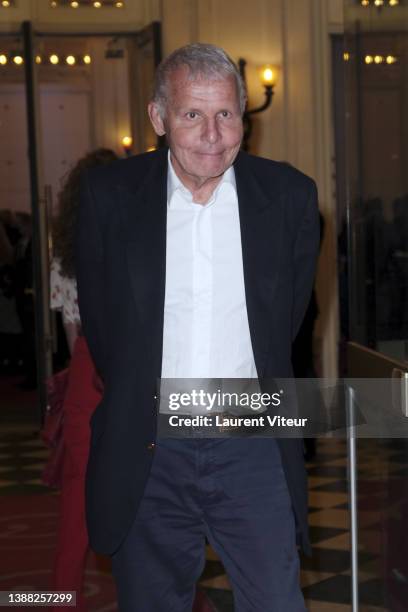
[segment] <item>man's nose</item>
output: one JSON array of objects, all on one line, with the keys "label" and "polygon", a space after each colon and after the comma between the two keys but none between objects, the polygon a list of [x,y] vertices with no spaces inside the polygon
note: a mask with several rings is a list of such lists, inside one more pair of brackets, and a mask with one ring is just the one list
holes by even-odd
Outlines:
[{"label": "man's nose", "polygon": [[204,130],[203,137],[206,141],[212,144],[216,143],[220,137],[220,132],[218,124],[216,119],[208,118],[205,122],[204,126]]}]

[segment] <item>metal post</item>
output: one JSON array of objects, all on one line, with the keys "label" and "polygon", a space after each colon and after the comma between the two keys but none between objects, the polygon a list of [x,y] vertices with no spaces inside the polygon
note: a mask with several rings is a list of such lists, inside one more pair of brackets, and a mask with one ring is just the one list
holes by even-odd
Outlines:
[{"label": "metal post", "polygon": [[46,331],[44,316],[45,309],[49,306],[44,303],[43,287],[44,283],[44,272],[41,254],[43,250],[42,242],[45,238],[42,233],[43,227],[41,219],[41,207],[40,186],[43,182],[42,178],[39,140],[41,136],[38,87],[34,56],[34,35],[31,22],[25,20],[22,25],[24,49],[24,58],[28,144],[32,223],[32,247],[34,294],[35,331],[38,391],[39,425],[43,422],[47,401],[45,382],[47,372],[45,367],[46,359],[45,337]]},{"label": "metal post", "polygon": [[347,386],[346,391],[346,407],[348,423],[348,440],[348,464],[349,498],[349,503],[351,519],[351,570],[352,592],[352,612],[358,612],[359,607],[358,588],[358,526],[357,503],[357,464],[355,426],[355,391],[351,386]]}]

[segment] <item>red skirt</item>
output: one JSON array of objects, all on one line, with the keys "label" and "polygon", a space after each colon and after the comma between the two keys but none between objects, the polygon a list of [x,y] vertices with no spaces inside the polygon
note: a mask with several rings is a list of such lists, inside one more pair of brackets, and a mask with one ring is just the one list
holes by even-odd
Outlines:
[{"label": "red skirt", "polygon": [[79,336],[76,340],[69,368],[68,386],[64,400],[64,423],[63,427],[64,457],[60,503],[60,511],[52,586],[54,590],[69,590],[77,592],[77,610],[86,610],[84,600],[81,593],[88,546],[88,538],[85,519],[85,476],[90,444],[90,418],[101,398],[101,392],[96,384],[97,376],[84,336]]}]

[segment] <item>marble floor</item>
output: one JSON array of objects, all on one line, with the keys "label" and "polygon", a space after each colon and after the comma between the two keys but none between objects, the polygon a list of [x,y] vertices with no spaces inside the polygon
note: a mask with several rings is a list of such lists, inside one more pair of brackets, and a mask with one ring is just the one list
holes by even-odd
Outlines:
[{"label": "marble floor", "polygon": [[[359,552],[359,596],[360,612],[408,611],[408,547],[401,546],[401,535],[405,530],[400,509],[407,510],[408,492],[408,447],[403,440],[381,441],[361,439],[358,443],[358,492]],[[350,531],[347,467],[347,442],[340,439],[319,439],[317,446],[317,454],[313,461],[307,464],[309,480],[309,519],[312,548],[312,557],[301,557],[301,584],[309,612],[347,612],[351,610]],[[200,583],[206,590],[220,612],[233,612],[233,598],[228,579],[213,552],[209,550],[207,554],[208,561]]]},{"label": "marble floor", "polygon": [[[408,445],[402,440],[379,441],[362,439],[358,444],[359,593],[360,612],[408,611],[408,543],[406,523],[408,516]],[[50,568],[58,507],[58,494],[41,485],[40,474],[48,452],[43,446],[36,432],[27,427],[1,428],[0,441],[0,496],[4,495],[1,514],[0,547],[6,543],[10,551],[20,548],[30,550],[30,554],[2,556],[0,563],[0,589],[17,588],[23,577],[35,571],[41,575],[39,586],[45,585],[46,574],[50,574]],[[313,461],[307,464],[309,480],[309,512],[310,532],[313,550],[312,558],[301,557],[301,583],[309,612],[347,612],[351,609],[350,544],[347,465],[347,442],[340,439],[319,439],[317,446],[317,453]],[[213,603],[217,612],[233,612],[233,595],[223,567],[213,551],[208,547],[206,566],[199,583]],[[114,593],[108,565],[92,558],[88,565],[85,581],[85,592],[89,598],[90,610],[104,612],[115,610]],[[6,576],[14,577],[8,585]],[[42,545],[39,539],[42,532],[43,536]],[[30,511],[34,525],[30,522]]]}]

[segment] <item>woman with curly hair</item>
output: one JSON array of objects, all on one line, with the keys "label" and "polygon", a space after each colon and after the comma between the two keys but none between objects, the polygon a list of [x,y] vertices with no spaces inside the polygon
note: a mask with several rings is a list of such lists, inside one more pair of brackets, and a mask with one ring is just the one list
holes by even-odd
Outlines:
[{"label": "woman with curly hair", "polygon": [[59,197],[59,205],[53,233],[54,257],[51,266],[51,308],[62,312],[63,323],[71,355],[68,378],[68,383],[63,408],[64,414],[63,433],[64,453],[60,502],[60,512],[52,584],[52,590],[76,591],[77,597],[76,608],[82,612],[86,609],[84,598],[81,592],[88,545],[88,538],[85,519],[85,476],[90,440],[89,420],[101,397],[101,390],[97,383],[97,375],[85,339],[81,334],[81,325],[78,307],[74,260],[74,237],[79,199],[79,187],[82,173],[88,168],[113,162],[117,157],[113,151],[102,148],[88,154],[77,163],[68,174]]}]

